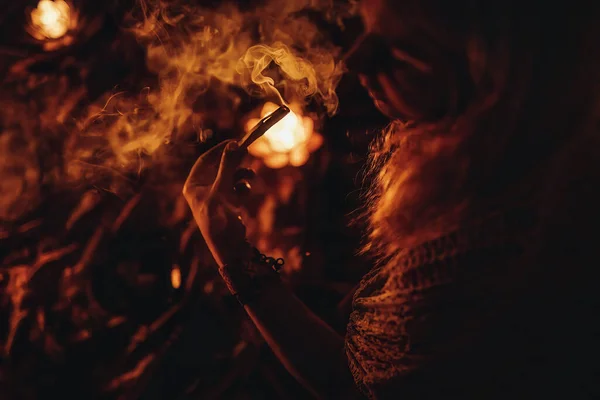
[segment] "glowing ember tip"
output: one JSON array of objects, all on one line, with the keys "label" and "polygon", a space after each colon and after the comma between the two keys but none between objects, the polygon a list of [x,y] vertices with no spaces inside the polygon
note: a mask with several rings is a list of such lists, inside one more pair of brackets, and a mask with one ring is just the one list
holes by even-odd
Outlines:
[{"label": "glowing ember tip", "polygon": [[34,28],[45,37],[49,39],[57,39],[65,35],[69,29],[71,15],[71,11],[69,5],[65,1],[61,0],[54,1],[52,0],[40,0],[36,9],[31,12],[31,22]]}]

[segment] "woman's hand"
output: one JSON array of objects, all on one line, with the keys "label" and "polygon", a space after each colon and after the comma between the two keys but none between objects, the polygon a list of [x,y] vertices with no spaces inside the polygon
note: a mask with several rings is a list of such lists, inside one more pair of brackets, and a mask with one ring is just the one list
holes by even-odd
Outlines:
[{"label": "woman's hand", "polygon": [[[263,291],[261,296],[245,306],[247,312],[275,354],[289,371],[308,387],[319,398],[355,398],[348,394],[356,391],[344,352],[343,339],[313,313],[283,285],[275,281],[268,289],[253,288]],[[197,160],[185,184],[183,193],[191,208],[195,219],[204,237],[209,248],[220,267],[231,263],[235,268],[235,260],[252,257],[252,249],[245,239],[245,227],[238,216],[237,210],[240,199],[233,190],[236,179],[236,170],[247,151],[237,149],[235,142],[225,142],[208,151]],[[335,395],[330,392],[336,390]]]},{"label": "woman's hand", "polygon": [[202,155],[193,166],[183,189],[183,194],[191,209],[196,222],[216,262],[221,266],[245,256],[250,249],[245,239],[246,229],[239,214],[239,199],[233,189],[235,183],[234,174],[247,152],[245,149],[239,149],[236,141],[225,141],[214,147]]}]

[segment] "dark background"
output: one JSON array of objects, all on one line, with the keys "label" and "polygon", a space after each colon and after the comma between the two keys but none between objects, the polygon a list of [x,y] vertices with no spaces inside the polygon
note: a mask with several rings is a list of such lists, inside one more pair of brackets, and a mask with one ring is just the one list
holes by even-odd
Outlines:
[{"label": "dark background", "polygon": [[[38,172],[35,192],[20,199],[21,215],[1,221],[0,240],[0,344],[1,398],[35,398],[252,399],[293,399],[310,397],[277,362],[233,298],[225,290],[179,193],[190,166],[201,153],[219,141],[235,135],[238,127],[219,129],[220,108],[228,107],[208,90],[199,99],[206,124],[215,134],[202,144],[183,135],[159,149],[169,161],[147,167],[141,174],[116,177],[109,171],[93,169],[78,183],[60,181],[69,135],[85,108],[118,86],[127,90],[156,84],[156,78],[146,69],[144,48],[120,26],[132,2],[77,1],[79,11],[92,28],[78,32],[72,45],[47,52],[24,31],[26,10],[37,2],[4,2],[0,15],[0,106],[0,135],[15,131],[20,148],[34,142],[29,163]],[[346,74],[338,88],[340,107],[337,115],[322,122],[323,145],[300,170],[295,195],[303,200],[280,206],[276,221],[282,229],[295,224],[293,215],[303,215],[301,236],[302,270],[284,275],[293,290],[316,312],[343,334],[353,288],[370,265],[356,253],[361,241],[360,225],[348,226],[360,205],[363,182],[360,178],[370,139],[387,122],[378,114],[355,77]],[[308,12],[337,45],[347,48],[360,29],[358,22],[348,19],[345,32],[324,23],[317,12]],[[59,124],[53,119],[80,87],[86,96],[76,101]],[[181,269],[184,283],[180,289],[171,288],[170,271],[175,265]],[[246,97],[236,114],[256,106],[256,100]],[[273,183],[285,170],[272,174]],[[253,2],[245,1],[243,7],[253,7]]]}]

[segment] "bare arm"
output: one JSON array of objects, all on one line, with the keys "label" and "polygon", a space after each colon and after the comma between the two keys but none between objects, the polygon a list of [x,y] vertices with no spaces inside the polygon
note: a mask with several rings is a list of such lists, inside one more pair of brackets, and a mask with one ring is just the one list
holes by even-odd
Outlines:
[{"label": "bare arm", "polygon": [[[252,301],[244,302],[246,311],[276,355],[287,369],[294,376],[319,398],[339,398],[350,399],[358,397],[344,350],[344,339],[313,313],[278,280],[269,280],[269,284],[261,289],[258,297],[254,296]],[[240,288],[252,291],[256,288],[254,279],[250,279],[245,267],[261,263],[247,264],[252,258],[252,250],[245,240],[245,228],[235,211],[229,205],[237,200],[232,194],[233,174],[246,151],[224,142],[200,157],[192,169],[183,191],[209,249],[220,268],[221,273],[233,293],[242,294]]]},{"label": "bare arm", "polygon": [[271,286],[254,302],[245,306],[247,312],[277,357],[291,374],[319,398],[342,398],[347,399],[360,398],[349,369],[344,349],[344,339],[313,313],[290,291],[281,282]]}]

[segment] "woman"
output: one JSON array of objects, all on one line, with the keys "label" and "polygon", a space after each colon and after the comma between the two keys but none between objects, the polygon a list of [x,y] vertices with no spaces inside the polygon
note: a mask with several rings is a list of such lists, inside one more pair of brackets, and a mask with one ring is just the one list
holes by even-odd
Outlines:
[{"label": "woman", "polygon": [[232,143],[224,143],[200,158],[183,189],[194,216],[229,288],[234,292],[276,355],[291,373],[318,397],[349,399],[363,394],[371,398],[590,398],[599,393],[584,358],[596,356],[592,329],[584,324],[593,319],[596,300],[593,288],[587,289],[594,245],[587,230],[597,220],[597,127],[599,7],[571,1],[372,0],[360,5],[366,31],[348,56],[349,67],[359,73],[379,109],[395,120],[372,152],[373,179],[366,216],[370,227],[366,250],[376,256],[376,267],[365,277],[355,295],[346,337],[342,338],[314,315],[278,281],[273,269],[245,241],[243,224],[234,211],[237,201],[232,192],[234,172],[244,154]]}]

